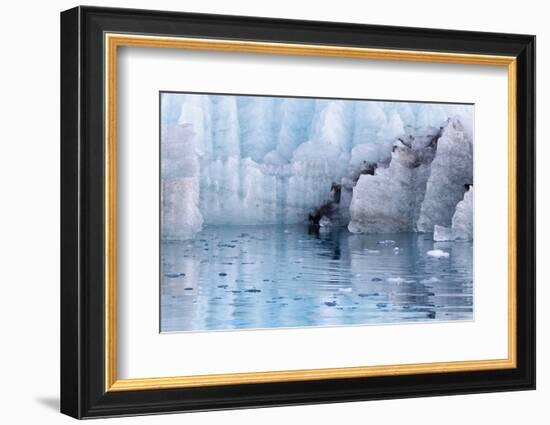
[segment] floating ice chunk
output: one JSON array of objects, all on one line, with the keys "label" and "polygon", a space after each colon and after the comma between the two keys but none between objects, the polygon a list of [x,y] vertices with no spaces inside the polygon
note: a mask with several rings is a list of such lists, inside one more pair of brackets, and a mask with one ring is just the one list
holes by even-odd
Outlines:
[{"label": "floating ice chunk", "polygon": [[407,281],[403,278],[401,277],[398,277],[394,278],[387,278],[386,280],[391,283],[395,283],[399,284],[404,283]]},{"label": "floating ice chunk", "polygon": [[430,283],[435,283],[440,282],[440,279],[436,277],[433,276],[427,279],[422,280],[421,283],[425,284]]},{"label": "floating ice chunk", "polygon": [[401,277],[396,277],[394,278],[386,278],[387,282],[399,284],[408,283],[414,283],[417,281],[409,279],[405,279]]},{"label": "floating ice chunk", "polygon": [[453,240],[452,231],[452,229],[447,227],[436,225],[434,227],[434,233],[433,237],[434,241],[438,241],[439,242],[444,241],[448,241]]},{"label": "floating ice chunk", "polygon": [[434,249],[436,250],[431,250],[427,252],[427,255],[432,257],[439,258],[447,258],[451,255],[447,252],[443,251],[439,249]]},{"label": "floating ice chunk", "polygon": [[345,287],[347,288],[340,288],[338,289],[341,293],[342,292],[348,293],[353,291],[353,288],[349,287]]}]

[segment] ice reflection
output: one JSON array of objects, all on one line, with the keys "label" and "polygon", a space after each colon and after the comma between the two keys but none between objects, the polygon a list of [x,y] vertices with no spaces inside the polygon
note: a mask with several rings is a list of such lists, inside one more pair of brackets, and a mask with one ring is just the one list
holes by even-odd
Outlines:
[{"label": "ice reflection", "polygon": [[[472,274],[473,253],[472,242],[434,243],[428,234],[353,235],[344,228],[320,232],[300,226],[226,226],[222,227],[207,227],[191,241],[162,243],[161,291],[161,328],[162,332],[345,325],[430,321],[471,320],[473,316],[473,297]],[[427,252],[435,249],[450,253],[448,258],[428,257]]]}]

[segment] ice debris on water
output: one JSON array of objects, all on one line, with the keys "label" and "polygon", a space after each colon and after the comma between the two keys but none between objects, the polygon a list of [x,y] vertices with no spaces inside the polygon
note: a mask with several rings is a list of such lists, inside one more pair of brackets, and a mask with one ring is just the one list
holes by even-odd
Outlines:
[{"label": "ice debris on water", "polygon": [[387,278],[386,280],[391,283],[401,284],[406,283],[413,283],[417,282],[415,280],[407,279],[400,277],[396,277],[394,278]]},{"label": "ice debris on water", "polygon": [[440,258],[447,258],[451,255],[449,253],[439,249],[434,249],[436,250],[431,250],[427,252],[427,255],[431,257]]},{"label": "ice debris on water", "polygon": [[362,298],[367,297],[375,296],[379,296],[379,293],[377,292],[371,292],[369,293],[359,293],[358,296]]},{"label": "ice debris on water", "polygon": [[342,292],[348,293],[353,291],[353,288],[349,287],[344,287],[346,288],[338,288],[339,291]]},{"label": "ice debris on water", "polygon": [[164,276],[170,278],[186,277],[185,276],[186,274],[184,273],[165,273]]},{"label": "ice debris on water", "polygon": [[440,279],[434,276],[431,277],[427,279],[421,280],[421,283],[424,284],[431,283],[435,283],[440,282]]}]

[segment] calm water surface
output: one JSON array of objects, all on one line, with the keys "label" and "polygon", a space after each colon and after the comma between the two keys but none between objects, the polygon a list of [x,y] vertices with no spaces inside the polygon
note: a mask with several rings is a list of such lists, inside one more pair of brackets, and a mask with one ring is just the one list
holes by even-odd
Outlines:
[{"label": "calm water surface", "polygon": [[[306,226],[226,226],[222,227],[207,227],[191,241],[175,242],[162,241],[161,288],[161,332],[372,324],[432,321],[473,320],[473,287],[472,282],[473,246],[471,242],[434,243],[431,234],[414,234],[355,235],[342,228],[313,232]],[[448,257],[436,258],[426,254],[435,248],[450,253]]]}]

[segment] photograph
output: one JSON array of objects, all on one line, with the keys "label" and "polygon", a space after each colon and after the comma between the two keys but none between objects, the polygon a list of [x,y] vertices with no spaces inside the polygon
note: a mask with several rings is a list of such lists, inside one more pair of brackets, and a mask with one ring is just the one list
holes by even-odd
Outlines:
[{"label": "photograph", "polygon": [[473,242],[474,238],[474,104],[370,99],[346,99],[163,91],[159,93],[160,129],[160,332],[209,331],[470,321],[474,320]]}]

